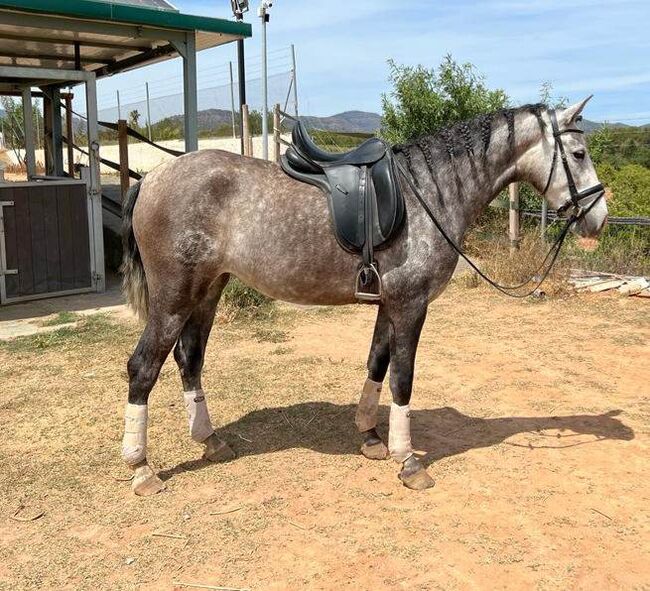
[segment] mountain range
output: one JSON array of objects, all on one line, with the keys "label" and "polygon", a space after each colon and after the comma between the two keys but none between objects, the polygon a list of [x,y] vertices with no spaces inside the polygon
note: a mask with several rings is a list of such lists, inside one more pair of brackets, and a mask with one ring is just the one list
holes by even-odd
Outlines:
[{"label": "mountain range", "polygon": [[[352,110],[325,117],[321,117],[305,115],[301,116],[309,129],[321,129],[327,131],[372,134],[377,132],[381,125],[381,115],[371,112]],[[198,117],[199,131],[211,130],[224,125],[231,125],[231,114],[230,110],[214,109],[199,110]],[[604,127],[604,123],[584,119],[581,125],[587,134]],[[617,128],[634,127],[623,123],[607,123],[611,127]],[[178,115],[168,119],[182,123],[182,116]],[[640,127],[645,128],[650,127],[650,124]]]}]

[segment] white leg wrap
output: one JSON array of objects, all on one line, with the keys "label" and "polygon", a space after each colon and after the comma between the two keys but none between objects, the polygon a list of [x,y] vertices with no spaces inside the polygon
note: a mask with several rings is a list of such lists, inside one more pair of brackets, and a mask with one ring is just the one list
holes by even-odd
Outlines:
[{"label": "white leg wrap", "polygon": [[210,418],[204,393],[201,389],[194,391],[189,391],[184,393],[184,400],[188,415],[189,429],[190,435],[194,441],[203,442],[214,433]]},{"label": "white leg wrap", "polygon": [[409,405],[401,406],[392,403],[390,412],[389,435],[389,441],[388,446],[391,457],[398,463],[402,463],[413,454],[410,433],[410,409]]},{"label": "white leg wrap", "polygon": [[143,461],[146,457],[148,405],[138,405],[127,403],[125,414],[125,426],[122,447],[122,458],[128,465],[133,465]]},{"label": "white leg wrap", "polygon": [[364,432],[376,427],[377,421],[377,413],[382,387],[382,383],[367,379],[364,385],[358,406],[355,418],[355,422],[360,432]]}]

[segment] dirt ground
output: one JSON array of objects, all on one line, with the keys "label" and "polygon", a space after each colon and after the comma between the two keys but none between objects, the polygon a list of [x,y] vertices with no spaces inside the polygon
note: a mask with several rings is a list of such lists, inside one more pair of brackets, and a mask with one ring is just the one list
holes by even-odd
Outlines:
[{"label": "dirt ground", "polygon": [[[419,351],[413,404],[413,445],[423,453],[437,487],[420,493],[401,487],[394,462],[371,462],[360,456],[353,418],[375,314],[369,307],[306,310],[284,307],[271,319],[222,322],[215,327],[208,352],[204,382],[218,432],[238,451],[237,460],[219,466],[200,460],[200,448],[189,440],[177,369],[168,361],[150,400],[149,454],[168,490],[150,499],[133,497],[119,450],[126,385],[125,362],[140,332],[136,323],[98,316],[83,321],[79,327],[0,344],[0,589],[111,589],[172,590],[185,583],[254,590],[650,589],[649,524],[650,326],[648,300],[594,295],[544,301],[512,301],[483,290],[456,285],[431,306]],[[389,395],[382,397],[381,422],[385,433]]]}]

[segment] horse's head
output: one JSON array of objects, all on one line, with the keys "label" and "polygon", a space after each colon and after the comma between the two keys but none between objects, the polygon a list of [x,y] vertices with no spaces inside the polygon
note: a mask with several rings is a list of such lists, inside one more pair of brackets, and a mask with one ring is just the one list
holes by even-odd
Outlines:
[{"label": "horse's head", "polygon": [[604,188],[598,179],[593,163],[589,155],[584,133],[577,125],[581,118],[582,110],[591,97],[565,109],[544,111],[543,116],[544,124],[541,140],[533,145],[522,155],[523,167],[530,172],[530,181],[547,199],[551,207],[557,210],[560,215],[575,216],[576,222],[573,226],[574,232],[584,237],[597,237],[603,228],[607,219],[607,207],[604,196]]}]

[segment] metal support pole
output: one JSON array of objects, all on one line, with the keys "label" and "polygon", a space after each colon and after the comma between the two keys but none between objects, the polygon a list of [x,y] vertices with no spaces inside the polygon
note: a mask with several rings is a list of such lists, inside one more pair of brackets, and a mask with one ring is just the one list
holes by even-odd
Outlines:
[{"label": "metal support pole", "polygon": [[88,191],[89,197],[89,228],[92,239],[92,268],[96,291],[101,292],[105,291],[105,280],[104,257],[102,212],[101,187],[99,143],[96,84],[95,76],[93,75],[86,80],[87,135],[88,141],[89,165]]},{"label": "metal support pole", "polygon": [[520,210],[519,187],[518,183],[511,183],[509,186],[509,227],[510,249],[512,251],[518,250],[520,239]]},{"label": "metal support pole", "polygon": [[263,102],[262,111],[262,158],[268,161],[268,90],[267,67],[267,27],[268,15],[264,3],[260,8],[260,15],[262,22],[262,98]]},{"label": "metal support pole", "polygon": [[234,83],[233,76],[232,61],[229,62],[230,84],[231,106],[232,129],[233,131],[233,138],[236,138],[236,124],[235,113],[234,90]]},{"label": "metal support pole", "polygon": [[542,204],[541,221],[540,230],[541,236],[544,240],[546,236],[547,223],[548,215],[548,202],[546,198],[543,198]]},{"label": "metal support pole", "polygon": [[195,38],[193,34],[187,34],[185,45],[186,51],[183,60],[184,102],[185,142],[185,151],[189,152],[198,150],[198,108],[197,85],[197,72]]},{"label": "metal support pole", "polygon": [[33,121],[33,113],[31,91],[31,87],[25,87],[22,91],[24,137],[25,143],[25,161],[28,180],[36,174],[36,166]]},{"label": "metal support pole", "polygon": [[294,112],[296,117],[300,116],[299,115],[298,104],[297,79],[296,56],[295,51],[295,45],[291,43],[292,63],[292,75],[294,102]]},{"label": "metal support pole", "polygon": [[[244,155],[246,150],[244,138],[243,105],[246,104],[246,94],[245,71],[244,39],[239,39],[237,42],[238,76],[239,95],[240,113],[240,118],[241,154]],[[238,20],[242,20],[241,16]]]},{"label": "metal support pole", "polygon": [[147,117],[148,137],[151,142],[152,140],[152,132],[151,123],[150,104],[149,85],[147,81],[145,84],[146,90],[146,99]]},{"label": "metal support pole", "polygon": [[121,109],[120,96],[119,90],[116,91],[117,100],[118,116],[118,120],[121,119],[122,119]]}]

